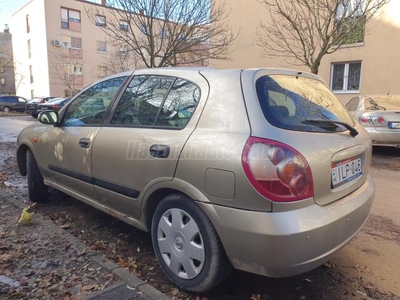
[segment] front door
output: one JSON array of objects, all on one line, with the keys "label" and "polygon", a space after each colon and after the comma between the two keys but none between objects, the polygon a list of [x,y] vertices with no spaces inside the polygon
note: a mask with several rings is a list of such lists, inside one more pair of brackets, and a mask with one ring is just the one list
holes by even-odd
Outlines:
[{"label": "front door", "polygon": [[41,155],[45,160],[45,170],[42,170],[44,177],[60,187],[64,187],[78,197],[84,197],[90,199],[94,199],[95,195],[93,186],[92,169],[92,147],[96,137],[101,129],[102,123],[106,112],[112,100],[115,96],[120,88],[126,77],[116,77],[96,84],[86,90],[82,93],[69,104],[61,119],[61,123],[59,126],[47,131],[40,138],[41,143],[40,147]]}]

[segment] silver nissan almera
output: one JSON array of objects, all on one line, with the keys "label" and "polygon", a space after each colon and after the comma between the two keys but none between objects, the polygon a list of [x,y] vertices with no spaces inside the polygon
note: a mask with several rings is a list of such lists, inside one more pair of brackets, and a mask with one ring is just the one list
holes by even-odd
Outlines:
[{"label": "silver nissan almera", "polygon": [[67,194],[151,234],[155,253],[166,276],[178,286],[188,291],[203,292],[212,288],[225,279],[231,268],[272,277],[286,277],[305,272],[324,263],[355,236],[367,220],[373,200],[375,188],[369,172],[372,147],[370,136],[359,123],[355,122],[318,76],[301,72],[277,69],[224,70],[188,68],[164,68],[131,71],[111,76],[94,83],[81,92],[59,111],[46,111],[39,114],[39,123],[26,128],[19,134],[17,157],[20,172],[27,177],[30,201],[46,201],[49,186]]}]

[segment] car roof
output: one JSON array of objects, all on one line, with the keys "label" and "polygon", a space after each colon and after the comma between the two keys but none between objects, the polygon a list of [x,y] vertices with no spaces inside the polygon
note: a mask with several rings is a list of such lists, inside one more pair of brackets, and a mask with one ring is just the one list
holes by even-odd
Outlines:
[{"label": "car roof", "polygon": [[204,67],[164,67],[160,68],[154,68],[138,69],[115,74],[111,75],[98,81],[123,76],[129,76],[133,74],[142,75],[164,75],[169,74],[173,76],[177,76],[180,74],[189,73],[193,73],[193,72],[205,74],[232,73],[239,73],[244,72],[257,74],[255,73],[264,72],[274,74],[301,75],[321,80],[319,76],[311,73],[297,70],[277,68],[252,68],[244,69],[240,68],[234,69],[220,69]]}]

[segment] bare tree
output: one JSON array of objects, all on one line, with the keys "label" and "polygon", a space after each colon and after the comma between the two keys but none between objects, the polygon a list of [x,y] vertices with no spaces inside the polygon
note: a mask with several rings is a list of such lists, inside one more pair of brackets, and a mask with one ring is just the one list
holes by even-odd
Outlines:
[{"label": "bare tree", "polygon": [[15,87],[18,92],[18,90],[20,85],[23,84],[26,78],[26,77],[22,71],[23,67],[23,65],[19,62],[15,62],[14,66],[15,82]]},{"label": "bare tree", "polygon": [[127,45],[128,49],[139,57],[144,66],[150,68],[183,65],[203,64],[206,59],[228,59],[230,45],[236,37],[231,30],[226,21],[227,13],[224,1],[200,0],[107,0],[107,6],[94,6],[86,11],[93,23],[101,26],[101,28],[115,46]]},{"label": "bare tree", "polygon": [[72,49],[66,45],[61,47],[52,47],[49,51],[49,62],[50,72],[53,78],[57,80],[59,85],[63,88],[65,92],[65,96],[72,96],[81,90],[83,86],[82,65],[82,55],[81,51]]},{"label": "bare tree", "polygon": [[257,38],[264,55],[272,57],[283,57],[288,65],[304,65],[310,68],[311,72],[317,74],[322,58],[337,51],[342,45],[363,41],[366,25],[390,0],[265,0],[258,0],[264,3],[270,15],[270,21],[261,22],[257,30]]},{"label": "bare tree", "polygon": [[137,54],[133,52],[131,52],[126,48],[124,47],[119,49],[118,48],[114,48],[110,55],[107,55],[104,60],[104,66],[107,70],[107,73],[113,74],[131,70],[135,69],[141,66],[140,63],[141,61]]}]

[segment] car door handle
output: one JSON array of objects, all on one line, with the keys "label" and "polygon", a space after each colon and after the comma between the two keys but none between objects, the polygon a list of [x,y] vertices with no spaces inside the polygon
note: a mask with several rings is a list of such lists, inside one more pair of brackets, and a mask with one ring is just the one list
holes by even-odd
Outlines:
[{"label": "car door handle", "polygon": [[79,146],[82,148],[89,148],[91,144],[91,140],[88,138],[81,138],[79,141]]},{"label": "car door handle", "polygon": [[169,156],[170,152],[170,147],[166,145],[165,145],[156,144],[151,146],[149,152],[152,157],[162,158],[166,158]]}]

